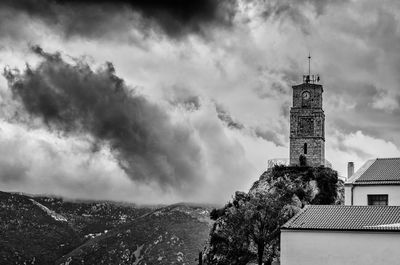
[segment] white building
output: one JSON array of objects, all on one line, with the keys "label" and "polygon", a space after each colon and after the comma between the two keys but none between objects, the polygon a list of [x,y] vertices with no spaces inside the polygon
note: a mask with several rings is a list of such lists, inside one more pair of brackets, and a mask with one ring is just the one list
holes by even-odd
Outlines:
[{"label": "white building", "polygon": [[345,205],[379,205],[400,206],[400,158],[379,158],[377,159],[369,160],[355,173],[351,176],[345,184]]},{"label": "white building", "polygon": [[304,208],[281,228],[281,265],[389,265],[400,264],[400,206],[355,206],[333,205],[311,205]]},{"label": "white building", "polygon": [[313,205],[307,206],[281,227],[281,265],[378,265],[400,264],[400,157],[368,160],[357,172],[353,174],[353,164],[349,162],[349,172],[351,176],[345,184],[345,205]]}]

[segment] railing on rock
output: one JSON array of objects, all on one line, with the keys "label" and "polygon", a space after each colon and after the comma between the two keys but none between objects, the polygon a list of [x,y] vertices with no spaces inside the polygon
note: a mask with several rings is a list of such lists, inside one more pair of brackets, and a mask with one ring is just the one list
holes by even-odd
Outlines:
[{"label": "railing on rock", "polygon": [[272,159],[268,160],[267,165],[267,169],[270,168],[271,168],[276,165],[283,165],[288,166],[289,164],[289,159],[285,158],[274,158],[276,159]]}]

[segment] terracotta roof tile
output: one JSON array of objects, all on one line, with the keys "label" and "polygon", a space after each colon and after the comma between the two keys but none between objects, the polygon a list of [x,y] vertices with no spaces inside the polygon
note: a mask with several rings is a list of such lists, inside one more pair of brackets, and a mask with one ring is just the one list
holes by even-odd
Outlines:
[{"label": "terracotta roof tile", "polygon": [[353,184],[357,185],[392,184],[400,184],[400,158],[378,158],[376,159],[368,160],[365,164],[350,177],[345,184],[349,185]]},{"label": "terracotta roof tile", "polygon": [[317,230],[359,230],[400,231],[400,206],[355,206],[333,205],[308,205],[281,227],[283,229],[294,229]]}]

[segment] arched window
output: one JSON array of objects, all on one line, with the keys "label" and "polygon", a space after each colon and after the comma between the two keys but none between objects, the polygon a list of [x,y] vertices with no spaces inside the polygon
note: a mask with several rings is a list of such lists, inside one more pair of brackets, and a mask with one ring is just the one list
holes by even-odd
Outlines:
[{"label": "arched window", "polygon": [[304,154],[307,154],[307,143],[304,143],[303,150],[304,150]]}]

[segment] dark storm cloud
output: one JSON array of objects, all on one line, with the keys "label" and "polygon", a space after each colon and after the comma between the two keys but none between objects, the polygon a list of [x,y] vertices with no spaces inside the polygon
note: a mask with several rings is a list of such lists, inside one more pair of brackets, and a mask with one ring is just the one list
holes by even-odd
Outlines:
[{"label": "dark storm cloud", "polygon": [[275,131],[266,129],[258,128],[255,129],[255,134],[259,137],[267,141],[272,142],[277,146],[285,146],[284,144],[278,136],[278,135]]},{"label": "dark storm cloud", "polygon": [[288,120],[289,119],[291,104],[291,102],[287,101],[283,102],[283,103],[280,108],[280,115],[282,115],[282,119],[284,120]]},{"label": "dark storm cloud", "polygon": [[[289,64],[289,68],[285,69],[280,69],[278,70],[274,68],[263,66],[259,66],[256,68],[256,72],[260,80],[262,80],[258,86],[254,87],[253,91],[260,99],[273,98],[280,98],[285,97],[291,94],[291,86],[292,86],[300,81],[299,78],[298,70],[296,70],[299,66],[295,64]],[[275,81],[269,82],[266,85],[265,81],[271,79],[271,77],[275,77]]]},{"label": "dark storm cloud", "polygon": [[318,16],[322,15],[325,11],[329,5],[340,4],[349,1],[347,0],[342,0],[338,1],[330,0],[299,0],[295,1],[289,0],[253,0],[250,2],[262,3],[260,4],[261,12],[260,10],[261,15],[264,19],[281,20],[289,19],[298,25],[304,34],[310,34],[309,24],[310,22],[306,15],[307,11],[312,11]]},{"label": "dark storm cloud", "polygon": [[229,128],[232,129],[236,129],[241,130],[245,128],[245,126],[241,123],[235,120],[234,119],[220,104],[216,104],[216,109],[218,118]]},{"label": "dark storm cloud", "polygon": [[68,134],[88,134],[92,136],[96,144],[108,145],[121,166],[132,179],[145,183],[157,183],[162,187],[174,187],[179,189],[186,184],[200,181],[203,169],[201,149],[193,137],[192,129],[184,124],[173,123],[170,117],[164,109],[150,102],[145,98],[126,86],[123,80],[116,75],[113,65],[109,62],[104,68],[93,71],[83,60],[68,64],[60,55],[46,53],[39,47],[34,47],[33,51],[42,57],[43,61],[35,68],[27,67],[24,72],[6,69],[4,75],[15,98],[21,101],[27,112],[34,117],[42,118],[49,129]]},{"label": "dark storm cloud", "polygon": [[289,90],[286,88],[290,85],[284,86],[282,84],[275,82],[270,86],[268,87],[262,86],[256,87],[254,90],[258,97],[262,99],[269,98],[278,98],[288,94]]},{"label": "dark storm cloud", "polygon": [[106,36],[115,35],[116,32],[123,35],[129,35],[130,26],[147,32],[157,30],[153,26],[155,25],[168,35],[172,37],[180,37],[188,33],[194,33],[203,34],[204,27],[209,26],[229,26],[235,13],[236,7],[236,1],[220,0],[198,0],[194,1],[180,0],[86,0],[80,1],[68,0],[24,0],[18,1],[10,0],[0,1],[0,8],[11,13],[18,12],[29,16],[34,19],[42,20],[46,25],[60,29],[65,36],[101,37]]},{"label": "dark storm cloud", "polygon": [[363,151],[363,149],[359,147],[350,146],[344,142],[346,141],[346,140],[344,135],[340,135],[339,137],[338,135],[338,140],[336,144],[334,144],[334,147],[341,151],[345,153],[351,154],[355,154],[356,156],[365,160],[371,157],[371,154],[367,153],[368,152]]},{"label": "dark storm cloud", "polygon": [[233,118],[230,113],[223,108],[220,104],[215,105],[216,109],[218,118],[222,121],[224,125],[231,129],[242,130],[246,130],[253,134],[253,136],[260,138],[266,141],[274,143],[277,146],[284,146],[284,144],[280,138],[278,133],[272,129],[265,127],[264,128],[258,127],[255,128],[250,126],[247,126]]},{"label": "dark storm cloud", "polygon": [[400,129],[400,115],[395,113],[388,113],[384,111],[371,108],[369,109],[365,109],[364,112],[350,111],[346,111],[346,116],[339,116],[335,115],[335,118],[331,116],[329,124],[327,124],[327,129],[332,128],[338,128],[345,133],[354,133],[358,131],[361,131],[366,134],[374,137],[383,139],[387,141],[391,141],[398,146],[400,145],[400,137],[398,133]]},{"label": "dark storm cloud", "polygon": [[219,25],[229,25],[234,14],[234,1],[218,0],[196,0],[194,1],[180,0],[119,0],[115,1],[111,0],[102,0],[98,1],[94,0],[87,0],[81,1],[77,0],[73,1],[65,0],[58,0],[57,2],[70,5],[72,4],[124,4],[139,12],[146,18],[156,21],[159,26],[162,27],[167,34],[173,36],[179,35],[183,32],[187,31],[192,32],[201,32],[202,30],[203,23],[215,23]]},{"label": "dark storm cloud", "polygon": [[299,0],[295,1],[287,0],[268,0],[270,1],[262,0],[254,0],[251,2],[257,2],[261,3],[264,7],[262,14],[265,18],[273,18],[288,17],[297,22],[304,21],[305,18],[304,15],[305,8],[313,8],[317,15],[320,15],[324,13],[328,5],[335,4],[339,4],[348,1],[346,0],[339,0],[341,1],[333,0]]},{"label": "dark storm cloud", "polygon": [[[218,119],[222,122],[223,125],[230,129],[237,130],[244,132],[246,131],[251,133],[253,137],[254,136],[262,139],[269,142],[273,142],[277,146],[284,146],[284,144],[280,138],[278,133],[272,129],[267,126],[262,127],[251,127],[240,121],[234,117],[224,108],[222,104],[214,102],[214,104]],[[193,111],[201,109],[201,101],[200,97],[191,91],[187,89],[180,87],[174,87],[168,94],[167,100],[174,106],[180,106],[184,108],[189,111]],[[287,108],[289,108],[286,103]]]},{"label": "dark storm cloud", "polygon": [[361,131],[371,136],[378,138],[382,138],[388,141],[394,142],[396,145],[400,145],[400,138],[398,132],[400,129],[400,117],[398,108],[391,111],[374,107],[374,102],[380,97],[386,97],[386,91],[382,89],[378,89],[375,85],[363,82],[343,82],[339,85],[331,84],[326,87],[326,93],[331,93],[330,90],[334,90],[337,99],[344,100],[344,104],[349,106],[349,108],[345,110],[345,116],[342,111],[338,113],[336,103],[332,104],[334,108],[329,115],[328,125],[327,129],[332,128],[337,128],[346,133],[354,133],[360,130]]},{"label": "dark storm cloud", "polygon": [[25,40],[36,33],[26,25],[33,21],[41,21],[47,26],[54,29],[57,33],[64,37],[105,38],[112,40],[127,39],[133,41],[138,41],[138,36],[132,33],[132,28],[141,31],[144,36],[160,30],[171,38],[179,38],[191,33],[206,36],[208,28],[221,27],[229,27],[233,25],[233,21],[238,11],[238,2],[258,3],[263,17],[267,19],[271,17],[276,19],[289,17],[303,27],[307,23],[307,19],[304,15],[304,8],[312,5],[319,15],[331,1],[304,0],[300,1],[230,0],[103,0],[11,0],[2,0],[0,4],[0,29],[1,37],[17,40]]}]

